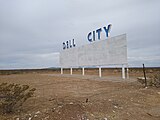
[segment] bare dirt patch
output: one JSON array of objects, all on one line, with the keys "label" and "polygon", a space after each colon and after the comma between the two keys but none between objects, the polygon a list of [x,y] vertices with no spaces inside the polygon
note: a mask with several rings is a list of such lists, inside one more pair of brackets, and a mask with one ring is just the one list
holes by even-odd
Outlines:
[{"label": "bare dirt patch", "polygon": [[100,79],[95,79],[87,77],[72,77],[56,75],[39,74],[35,73],[28,74],[3,75],[0,75],[0,83],[6,82],[11,83],[15,83],[31,85],[29,86],[36,88],[35,96],[29,99],[23,106],[21,110],[11,114],[3,115],[1,113],[0,118],[2,120],[107,120],[160,120],[160,89],[151,87],[147,88],[143,88],[141,84],[135,81],[130,82],[126,81],[120,82],[122,81],[112,81],[108,78]]}]

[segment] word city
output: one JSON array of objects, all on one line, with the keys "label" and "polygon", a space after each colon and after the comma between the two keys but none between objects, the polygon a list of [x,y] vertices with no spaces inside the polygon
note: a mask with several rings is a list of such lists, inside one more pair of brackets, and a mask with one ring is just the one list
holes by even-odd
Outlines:
[{"label": "word city", "polygon": [[95,31],[89,32],[88,36],[87,37],[89,42],[92,42],[96,40],[96,33],[98,37],[98,40],[102,39],[101,38],[101,33],[103,29],[106,35],[106,38],[109,37],[110,31],[112,25],[110,23],[107,28],[105,27],[102,28],[104,29],[100,28]]}]

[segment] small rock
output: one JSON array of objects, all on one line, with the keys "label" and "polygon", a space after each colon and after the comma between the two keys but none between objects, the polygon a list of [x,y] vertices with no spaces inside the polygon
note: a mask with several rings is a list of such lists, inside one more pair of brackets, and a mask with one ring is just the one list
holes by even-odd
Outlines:
[{"label": "small rock", "polygon": [[47,109],[44,109],[42,113],[44,112],[45,113],[49,113],[50,109],[49,108],[45,108]]},{"label": "small rock", "polygon": [[103,118],[102,120],[109,120],[107,118]]},{"label": "small rock", "polygon": [[90,100],[87,98],[86,101],[86,103]]},{"label": "small rock", "polygon": [[60,105],[59,107],[58,105],[58,108],[62,108],[63,106],[64,105]]},{"label": "small rock", "polygon": [[53,113],[56,109],[57,108],[55,108],[50,109],[52,110]]},{"label": "small rock", "polygon": [[49,119],[49,116],[48,116],[44,118],[45,120]]},{"label": "small rock", "polygon": [[22,111],[19,110],[16,112],[20,113]]},{"label": "small rock", "polygon": [[68,103],[71,105],[74,103],[72,102]]},{"label": "small rock", "polygon": [[54,101],[55,99],[54,98],[50,98],[49,101]]},{"label": "small rock", "polygon": [[114,108],[119,108],[116,106],[114,106]]},{"label": "small rock", "polygon": [[108,99],[108,101],[113,101],[110,99]]},{"label": "small rock", "polygon": [[89,115],[93,116],[95,115],[91,114]]},{"label": "small rock", "polygon": [[42,112],[38,111],[34,114],[40,114]]},{"label": "small rock", "polygon": [[16,118],[16,120],[21,120],[18,118]]},{"label": "small rock", "polygon": [[156,92],[159,94],[160,96],[160,92]]},{"label": "small rock", "polygon": [[30,116],[28,120],[31,120],[33,118],[31,117]]}]

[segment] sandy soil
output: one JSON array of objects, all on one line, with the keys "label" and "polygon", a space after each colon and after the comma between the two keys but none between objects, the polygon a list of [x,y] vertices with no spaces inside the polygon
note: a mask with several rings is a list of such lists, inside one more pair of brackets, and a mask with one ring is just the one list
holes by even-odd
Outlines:
[{"label": "sandy soil", "polygon": [[136,81],[132,80],[122,80],[116,77],[114,81],[106,77],[99,79],[95,76],[90,77],[90,76],[83,77],[79,75],[78,76],[74,75],[71,77],[70,75],[42,74],[33,73],[31,74],[26,74],[4,75],[0,75],[0,83],[6,82],[11,83],[28,84],[32,88],[37,88],[34,96],[26,101],[21,110],[15,113],[4,115],[0,113],[0,120],[160,120],[160,89],[151,87],[145,88],[141,84]]}]

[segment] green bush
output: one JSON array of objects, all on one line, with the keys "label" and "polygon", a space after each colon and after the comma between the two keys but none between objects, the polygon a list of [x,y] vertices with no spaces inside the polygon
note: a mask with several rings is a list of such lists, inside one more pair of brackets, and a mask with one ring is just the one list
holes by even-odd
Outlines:
[{"label": "green bush", "polygon": [[22,106],[23,103],[29,98],[33,96],[35,90],[36,90],[35,88],[31,89],[30,90],[28,85],[13,84],[3,83],[1,84],[0,85],[0,107],[2,112],[4,113],[8,113],[13,112],[21,106]]}]

